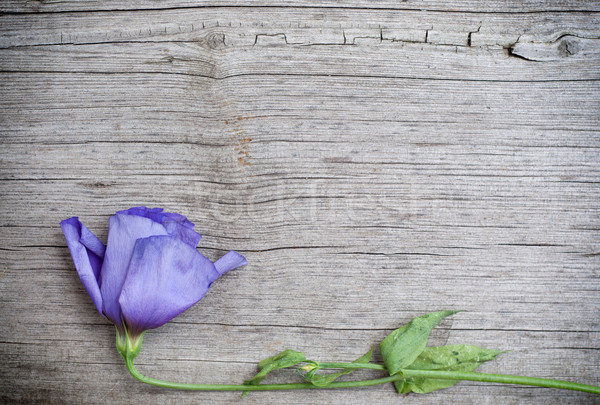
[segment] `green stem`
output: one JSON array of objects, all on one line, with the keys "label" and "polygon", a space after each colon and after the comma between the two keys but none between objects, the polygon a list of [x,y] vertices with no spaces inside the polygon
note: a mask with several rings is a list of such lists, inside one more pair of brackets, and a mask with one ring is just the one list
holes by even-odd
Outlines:
[{"label": "green stem", "polygon": [[[262,391],[300,389],[344,388],[361,387],[390,383],[412,377],[451,380],[462,380],[508,384],[525,385],[585,392],[600,395],[600,387],[589,385],[559,380],[499,374],[429,370],[420,370],[404,369],[394,376],[368,380],[341,382],[334,382],[326,386],[318,387],[310,383],[265,384],[257,385],[200,384],[192,384],[171,382],[160,380],[145,376],[136,369],[132,358],[127,358],[126,363],[127,367],[132,376],[143,383],[165,388],[204,391]],[[368,363],[319,363],[320,368],[346,368],[386,370],[383,365]]]},{"label": "green stem", "polygon": [[[470,372],[460,372],[429,370],[421,370],[403,369],[399,374],[409,377],[414,377],[451,380],[463,380],[509,384],[525,385],[549,388],[554,388],[586,392],[600,395],[600,387],[596,386],[551,379],[498,374],[490,374]],[[371,363],[318,363],[320,369],[334,368],[345,369],[367,369],[386,370],[385,366]]]},{"label": "green stem", "polygon": [[217,384],[191,384],[171,382],[160,380],[145,376],[136,369],[132,358],[127,358],[126,363],[127,367],[132,376],[141,382],[159,387],[186,390],[207,391],[260,391],[300,389],[340,388],[363,387],[384,384],[405,379],[405,376],[398,375],[376,379],[359,381],[339,382],[334,382],[324,387],[318,387],[310,383],[267,384],[255,385],[239,385]]},{"label": "green stem", "polygon": [[509,375],[468,372],[440,371],[432,370],[419,370],[403,369],[398,373],[406,377],[414,377],[451,380],[463,380],[509,384],[527,385],[541,387],[562,389],[586,392],[600,395],[600,387],[589,385],[558,380],[540,378]]}]

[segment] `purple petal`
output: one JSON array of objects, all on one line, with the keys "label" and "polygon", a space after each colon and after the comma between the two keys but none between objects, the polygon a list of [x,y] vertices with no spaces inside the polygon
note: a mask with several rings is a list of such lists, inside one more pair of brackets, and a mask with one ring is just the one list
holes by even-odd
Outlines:
[{"label": "purple petal", "polygon": [[121,309],[118,301],[121,290],[126,277],[128,268],[136,241],[138,239],[156,235],[167,235],[166,229],[160,224],[146,217],[133,215],[116,214],[110,218],[107,247],[101,272],[101,291],[103,299],[103,311],[106,317],[118,326],[122,326],[121,317]]},{"label": "purple petal", "polygon": [[134,207],[123,211],[119,211],[115,214],[135,215],[149,218],[158,223],[162,223],[165,217],[169,218],[171,220],[189,228],[193,228],[194,224],[188,220],[185,216],[175,213],[170,213],[164,212],[162,208],[149,208],[142,206],[138,207]]},{"label": "purple petal", "polygon": [[60,225],[66,239],[68,247],[77,271],[82,282],[95,305],[98,311],[102,314],[102,306],[103,302],[100,287],[100,276],[102,263],[105,252],[105,248],[98,238],[81,223],[77,217],[73,217],[62,221]]},{"label": "purple petal", "polygon": [[222,275],[229,271],[241,266],[247,265],[246,259],[241,255],[234,251],[230,251],[222,257],[215,262],[214,264],[218,272]]},{"label": "purple petal", "polygon": [[170,235],[177,236],[185,242],[193,247],[197,246],[202,236],[193,230],[194,224],[188,220],[185,216],[174,213],[165,213],[162,208],[135,207],[124,211],[120,211],[115,214],[135,215],[148,218],[155,222],[162,224]]},{"label": "purple petal", "polygon": [[211,261],[202,255],[194,248],[171,236],[155,236],[144,239],[140,239],[136,244],[127,275],[119,300],[128,331],[134,335],[138,334],[148,329],[159,327],[192,306],[204,296],[211,285],[220,275]]}]

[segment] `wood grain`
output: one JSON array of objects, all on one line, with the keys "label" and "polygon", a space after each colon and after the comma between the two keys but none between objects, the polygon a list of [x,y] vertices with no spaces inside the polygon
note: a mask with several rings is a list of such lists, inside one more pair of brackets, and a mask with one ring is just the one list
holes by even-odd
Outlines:
[{"label": "wood grain", "polygon": [[[0,5],[0,242],[0,403],[123,403],[135,399],[150,403],[230,403],[239,401],[239,394],[165,391],[136,383],[128,374],[114,347],[113,328],[98,314],[77,277],[57,223],[75,214],[104,241],[109,217],[114,211],[137,205],[159,206],[189,216],[203,235],[199,250],[213,260],[232,248],[244,254],[251,264],[218,280],[203,301],[162,328],[147,333],[139,360],[140,370],[152,376],[176,381],[238,383],[254,374],[256,361],[292,347],[318,360],[353,360],[413,316],[440,309],[465,309],[433,331],[432,345],[466,343],[512,351],[483,366],[481,371],[540,376],[600,385],[600,237],[600,10],[597,3],[584,1],[426,2],[311,2],[142,2],[20,2],[9,0]],[[571,392],[464,382],[435,394],[398,397],[391,386],[345,391],[251,393],[244,403],[499,403],[566,404],[599,403],[595,396]],[[295,380],[293,373],[284,372],[269,381]]]}]

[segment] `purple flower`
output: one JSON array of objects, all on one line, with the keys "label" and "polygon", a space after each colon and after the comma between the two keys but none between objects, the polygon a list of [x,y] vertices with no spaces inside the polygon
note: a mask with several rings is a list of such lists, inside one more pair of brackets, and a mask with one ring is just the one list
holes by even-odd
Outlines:
[{"label": "purple flower", "polygon": [[110,218],[107,247],[75,217],[62,221],[61,226],[69,249],[80,278],[99,312],[115,324],[121,336],[125,336],[125,327],[129,336],[139,336],[145,331],[162,325],[191,307],[205,295],[212,283],[224,273],[247,263],[244,257],[231,250],[214,264],[195,249],[202,236],[193,230],[194,225],[182,215],[164,212],[159,208],[136,207],[125,211],[120,211]]}]

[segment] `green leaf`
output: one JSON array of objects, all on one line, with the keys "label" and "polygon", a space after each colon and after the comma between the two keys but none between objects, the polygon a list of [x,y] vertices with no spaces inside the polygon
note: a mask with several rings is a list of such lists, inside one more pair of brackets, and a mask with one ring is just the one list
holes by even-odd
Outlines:
[{"label": "green leaf", "polygon": [[[346,368],[342,371],[336,373],[326,374],[315,374],[315,372],[318,368],[318,367],[307,373],[302,375],[305,380],[311,383],[316,386],[321,387],[327,386],[338,378],[342,376],[350,374],[357,369],[353,368]],[[364,364],[369,363],[372,357],[373,353],[373,347],[369,352],[352,362],[354,364]]]},{"label": "green leaf", "polygon": [[[244,382],[244,385],[258,385],[265,378],[267,374],[274,370],[295,366],[299,363],[307,361],[303,353],[288,349],[283,351],[276,355],[263,360],[258,365],[260,371],[252,378]],[[245,391],[242,397],[244,397],[249,392]]]},{"label": "green leaf", "polygon": [[[424,370],[453,371],[470,372],[474,371],[483,363],[494,359],[494,358],[503,351],[489,349],[485,349],[470,345],[451,345],[439,347],[427,347],[423,351],[413,363],[405,369]],[[406,379],[400,387],[396,386],[399,393],[406,393],[410,392],[421,393],[427,393],[452,386],[461,380],[447,380],[411,377]]]},{"label": "green leaf", "polygon": [[395,374],[400,370],[412,364],[421,353],[425,349],[430,332],[442,319],[460,311],[440,311],[413,318],[407,325],[395,330],[382,341],[380,345],[380,350],[386,367],[391,375]]},{"label": "green leaf", "polygon": [[276,355],[263,360],[258,365],[260,371],[251,379],[245,381],[244,385],[257,385],[265,378],[267,374],[274,370],[295,366],[296,364],[307,361],[303,353],[288,349],[283,351]]}]

